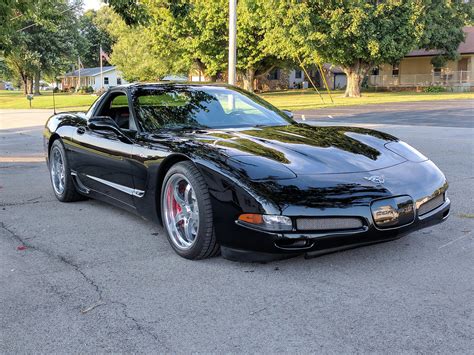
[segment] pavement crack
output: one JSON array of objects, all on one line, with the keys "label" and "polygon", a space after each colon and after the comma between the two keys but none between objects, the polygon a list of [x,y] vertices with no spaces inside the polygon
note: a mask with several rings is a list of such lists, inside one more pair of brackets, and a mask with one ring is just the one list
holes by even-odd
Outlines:
[{"label": "pavement crack", "polygon": [[19,206],[35,204],[42,203],[48,203],[57,201],[55,200],[34,200],[32,201],[23,201],[19,202],[3,203],[0,204],[0,207],[4,207]]},{"label": "pavement crack", "polygon": [[98,299],[94,302],[93,301],[93,306],[89,306],[81,310],[81,313],[87,313],[83,310],[87,310],[92,307],[95,308],[99,305],[106,304],[103,300],[103,295],[102,291],[92,278],[88,276],[81,270],[80,266],[65,257],[61,255],[56,255],[51,251],[40,248],[32,244],[27,241],[32,238],[26,238],[21,236],[9,228],[2,222],[0,222],[0,227],[6,231],[16,240],[28,249],[34,250],[38,252],[42,253],[48,257],[55,259],[68,266],[81,275],[84,280],[90,285],[97,295]]},{"label": "pavement crack", "polygon": [[55,254],[48,250],[40,248],[28,242],[30,238],[26,238],[21,236],[1,222],[0,223],[0,228],[8,232],[13,239],[20,243],[28,249],[30,249],[42,253],[48,257],[53,258],[68,266],[81,275],[84,280],[91,286],[97,295],[97,299],[88,306],[81,308],[81,314],[85,314],[90,312],[100,306],[108,304],[116,304],[120,306],[124,317],[132,322],[140,333],[145,334],[153,338],[157,342],[162,345],[166,351],[170,351],[170,350],[157,335],[150,330],[147,326],[142,324],[138,319],[129,314],[127,305],[123,302],[111,300],[107,302],[104,300],[102,291],[98,284],[81,270],[80,266],[63,256]]},{"label": "pavement crack", "polygon": [[162,345],[165,350],[167,351],[171,351],[163,342],[157,335],[150,330],[138,320],[134,317],[130,315],[128,311],[128,307],[125,303],[118,301],[112,301],[109,303],[116,304],[120,306],[121,306],[124,317],[128,319],[134,323],[136,328],[140,333],[149,335],[150,336],[157,342]]}]

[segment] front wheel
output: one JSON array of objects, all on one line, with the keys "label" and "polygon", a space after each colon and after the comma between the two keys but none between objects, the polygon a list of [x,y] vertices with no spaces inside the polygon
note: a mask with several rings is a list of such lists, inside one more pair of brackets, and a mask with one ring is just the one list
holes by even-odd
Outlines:
[{"label": "front wheel", "polygon": [[49,168],[53,191],[57,199],[62,202],[71,202],[85,199],[86,198],[78,193],[74,185],[71,174],[64,147],[61,140],[57,139],[52,143],[49,155]]},{"label": "front wheel", "polygon": [[204,179],[192,162],[180,162],[171,167],[165,177],[162,188],[161,199],[161,206],[162,220],[167,233],[168,239],[175,252],[186,259],[203,259],[217,254],[220,249],[214,234],[212,210],[209,193]]}]

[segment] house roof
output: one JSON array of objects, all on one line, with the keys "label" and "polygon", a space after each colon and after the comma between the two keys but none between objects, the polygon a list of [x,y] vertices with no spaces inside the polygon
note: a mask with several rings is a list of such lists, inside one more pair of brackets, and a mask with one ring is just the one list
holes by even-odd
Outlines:
[{"label": "house roof", "polygon": [[335,74],[343,74],[344,72],[341,68],[341,67],[328,63],[324,63],[323,66],[324,69]]},{"label": "house roof", "polygon": [[[466,36],[465,41],[460,44],[458,48],[458,54],[474,54],[474,26],[470,26],[468,27],[464,27],[463,30]],[[443,53],[439,50],[433,50],[417,49],[419,50],[414,50],[407,54],[406,57],[434,56]]]},{"label": "house roof", "polygon": [[[81,77],[91,76],[95,76],[100,75],[101,69],[100,71],[100,67],[96,67],[94,68],[84,68],[80,70],[80,73]],[[79,75],[79,70],[75,70],[67,73],[63,76],[65,77],[78,77]],[[115,70],[115,66],[105,66],[101,68],[103,73],[113,70]]]}]

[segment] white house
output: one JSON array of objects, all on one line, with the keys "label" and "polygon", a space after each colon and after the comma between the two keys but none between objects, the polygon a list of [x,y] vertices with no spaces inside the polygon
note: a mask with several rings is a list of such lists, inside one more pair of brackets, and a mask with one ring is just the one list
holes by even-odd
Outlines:
[{"label": "white house", "polygon": [[64,90],[72,88],[88,87],[92,87],[95,92],[102,88],[105,89],[115,86],[128,83],[122,76],[121,72],[117,70],[114,66],[107,66],[102,68],[102,74],[103,82],[101,85],[101,72],[100,67],[90,68],[85,68],[67,73],[61,78],[60,88]]}]

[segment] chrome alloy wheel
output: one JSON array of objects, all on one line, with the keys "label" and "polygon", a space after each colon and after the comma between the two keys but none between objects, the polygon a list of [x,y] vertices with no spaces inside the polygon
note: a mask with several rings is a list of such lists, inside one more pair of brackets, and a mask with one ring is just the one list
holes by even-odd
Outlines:
[{"label": "chrome alloy wheel", "polygon": [[65,170],[64,159],[61,152],[59,148],[54,147],[51,154],[50,159],[50,164],[51,176],[53,187],[55,191],[58,195],[62,195],[64,191],[65,187]]},{"label": "chrome alloy wheel", "polygon": [[199,225],[199,210],[195,192],[190,182],[184,175],[178,173],[171,176],[166,183],[164,190],[162,205],[164,209],[164,223],[171,240],[176,247],[183,250],[190,249],[193,245],[197,237]]}]

